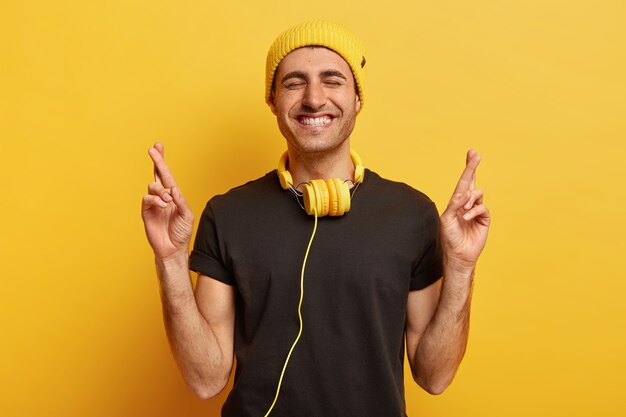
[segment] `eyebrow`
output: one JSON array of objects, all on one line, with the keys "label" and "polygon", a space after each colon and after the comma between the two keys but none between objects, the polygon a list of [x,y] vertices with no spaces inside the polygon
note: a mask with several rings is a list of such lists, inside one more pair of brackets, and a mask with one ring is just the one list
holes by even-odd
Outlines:
[{"label": "eyebrow", "polygon": [[340,71],[331,69],[329,70],[323,71],[320,75],[323,77],[331,77],[333,76],[341,78],[345,80],[347,80],[346,76],[344,76]]},{"label": "eyebrow", "polygon": [[306,80],[307,79],[306,74],[300,71],[294,71],[287,74],[283,77],[282,82],[284,82],[290,79],[294,78],[298,78]]},{"label": "eyebrow", "polygon": [[[347,80],[346,76],[338,70],[329,69],[321,72],[320,75],[322,78],[329,77],[333,77],[333,76],[341,78]],[[282,78],[282,82],[286,81],[293,78],[297,78],[305,80],[308,78],[304,72],[300,71],[294,71],[287,74]]]}]

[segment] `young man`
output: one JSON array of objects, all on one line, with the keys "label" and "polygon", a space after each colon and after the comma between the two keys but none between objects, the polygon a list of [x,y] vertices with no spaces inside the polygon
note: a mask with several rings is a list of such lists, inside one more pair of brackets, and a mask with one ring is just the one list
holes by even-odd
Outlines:
[{"label": "young man", "polygon": [[[191,258],[187,258],[194,218],[163,159],[163,145],[157,144],[149,150],[157,175],[143,201],[142,213],[148,239],[155,253],[167,335],[175,357],[188,384],[200,398],[211,398],[225,387],[236,355],[237,363],[234,386],[222,410],[222,416],[405,416],[403,363],[405,351],[416,382],[431,394],[441,393],[451,381],[464,354],[467,340],[473,271],[486,239],[490,219],[479,189],[473,187],[479,156],[473,151],[468,152],[466,167],[440,220],[434,205],[425,195],[404,184],[389,181],[362,167],[359,157],[350,150],[350,136],[363,103],[363,72],[366,62],[362,44],[343,27],[319,20],[298,25],[280,35],[267,53],[266,99],[288,144],[278,170],[210,200],[202,215]],[[189,278],[189,268],[199,273],[195,294]]]}]

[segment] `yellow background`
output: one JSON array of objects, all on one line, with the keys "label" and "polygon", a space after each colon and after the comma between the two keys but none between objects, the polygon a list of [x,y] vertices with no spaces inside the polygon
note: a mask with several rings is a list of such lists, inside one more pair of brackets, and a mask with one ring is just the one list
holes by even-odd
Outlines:
[{"label": "yellow background", "polygon": [[316,2],[246,1],[46,1],[0,0],[0,169],[2,286],[0,292],[0,414],[4,416],[216,416],[224,395],[207,402],[197,401],[187,389],[171,357],[164,334],[152,255],[144,236],[139,209],[152,169],[146,150],[156,139],[165,142],[167,160],[197,215],[209,197],[273,169],[284,143],[263,100],[264,57],[271,40],[288,25],[319,16],[343,23],[363,39],[368,48],[367,104],[358,119],[352,142],[370,169],[423,190],[443,209],[463,166],[465,150],[474,146],[484,157],[477,176],[494,218],[489,242],[478,267],[469,348],[453,385],[442,396],[430,397],[408,379],[406,391],[409,416],[617,416],[626,413],[623,397],[626,343],[624,298],[626,147],[626,4],[622,1],[403,1]]}]

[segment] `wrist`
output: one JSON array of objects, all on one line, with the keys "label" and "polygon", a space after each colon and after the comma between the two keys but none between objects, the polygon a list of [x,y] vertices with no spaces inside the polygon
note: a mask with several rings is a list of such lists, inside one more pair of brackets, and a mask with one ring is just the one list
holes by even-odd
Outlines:
[{"label": "wrist", "polygon": [[471,262],[464,262],[464,261],[444,256],[443,262],[443,266],[444,276],[457,276],[460,278],[470,279],[473,278],[475,267],[475,263]]},{"label": "wrist", "polygon": [[457,306],[454,308],[463,308],[466,302],[471,296],[473,286],[474,272],[474,268],[475,267],[456,262],[444,262],[443,271],[443,278],[442,298],[445,293],[447,301],[456,300],[450,305]]},{"label": "wrist", "polygon": [[155,255],[155,262],[158,270],[163,271],[179,270],[180,269],[188,270],[189,255],[186,247],[173,253],[167,256],[160,257]]}]

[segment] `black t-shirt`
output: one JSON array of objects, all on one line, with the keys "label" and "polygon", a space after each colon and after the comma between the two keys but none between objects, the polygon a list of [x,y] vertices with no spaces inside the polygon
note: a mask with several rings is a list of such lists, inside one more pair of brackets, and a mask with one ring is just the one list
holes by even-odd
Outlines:
[{"label": "black t-shirt", "polygon": [[[340,217],[319,217],[317,233],[311,247],[304,278],[303,332],[287,367],[279,398],[270,416],[308,417],[357,416],[362,417],[405,416],[403,374],[406,307],[409,291],[422,289],[437,280],[442,274],[438,216],[434,203],[423,194],[407,185],[383,179],[374,172],[366,170],[364,182],[354,190],[350,212]],[[300,295],[300,276],[304,255],[315,221],[299,205],[294,194],[281,188],[275,170],[258,179],[211,199],[203,212],[190,261],[191,269],[237,288],[235,343],[237,363],[234,386],[222,410],[223,417],[263,416],[273,400],[284,360],[299,330],[297,308]]]}]

